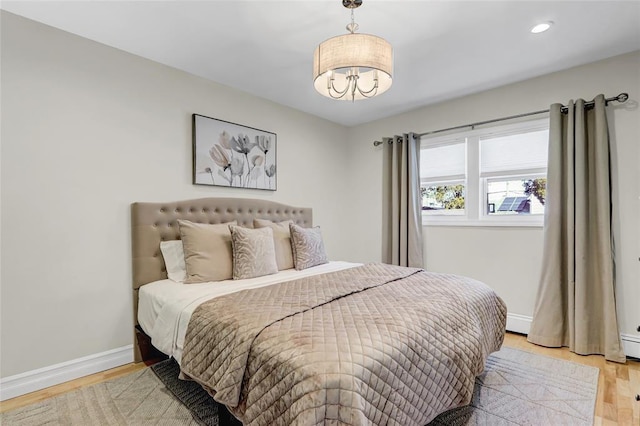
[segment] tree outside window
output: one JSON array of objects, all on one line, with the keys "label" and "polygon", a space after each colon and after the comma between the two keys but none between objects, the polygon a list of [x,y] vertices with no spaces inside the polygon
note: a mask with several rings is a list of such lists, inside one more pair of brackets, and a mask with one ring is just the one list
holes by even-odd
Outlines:
[{"label": "tree outside window", "polygon": [[460,210],[465,208],[465,199],[464,190],[465,188],[463,184],[456,184],[454,185],[434,185],[421,188],[421,194],[423,202],[423,210],[437,210],[441,209],[450,210]]},{"label": "tree outside window", "polygon": [[533,195],[539,200],[542,205],[545,205],[546,192],[546,188],[547,178],[538,178],[536,179],[528,179],[523,182],[524,193],[529,196]]}]

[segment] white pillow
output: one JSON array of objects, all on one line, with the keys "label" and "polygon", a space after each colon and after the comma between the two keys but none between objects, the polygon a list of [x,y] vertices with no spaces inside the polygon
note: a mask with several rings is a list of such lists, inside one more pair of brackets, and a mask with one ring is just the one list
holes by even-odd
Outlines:
[{"label": "white pillow", "polygon": [[186,278],[186,268],[182,240],[172,240],[170,241],[163,241],[160,243],[160,247],[164,260],[168,277],[170,279],[176,282],[183,282]]}]

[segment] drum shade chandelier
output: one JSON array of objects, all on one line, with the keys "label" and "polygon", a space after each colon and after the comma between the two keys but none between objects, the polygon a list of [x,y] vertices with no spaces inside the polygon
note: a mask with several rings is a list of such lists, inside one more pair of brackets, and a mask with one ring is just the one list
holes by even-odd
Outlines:
[{"label": "drum shade chandelier", "polygon": [[315,50],[313,67],[315,89],[324,96],[339,100],[348,100],[352,101],[374,97],[387,91],[392,86],[393,62],[393,48],[385,39],[373,35],[356,33],[359,27],[354,20],[354,10],[362,4],[362,0],[342,0],[343,6],[351,10],[351,23],[346,26],[348,34],[331,38],[321,43]]}]

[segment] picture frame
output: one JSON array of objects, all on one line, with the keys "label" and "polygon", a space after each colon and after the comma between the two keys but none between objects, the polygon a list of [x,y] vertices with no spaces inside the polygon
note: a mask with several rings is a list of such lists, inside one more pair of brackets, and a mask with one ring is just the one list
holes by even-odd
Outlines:
[{"label": "picture frame", "polygon": [[192,114],[193,140],[193,155],[192,184],[199,185],[217,186],[277,191],[277,135],[271,132],[198,114]]}]

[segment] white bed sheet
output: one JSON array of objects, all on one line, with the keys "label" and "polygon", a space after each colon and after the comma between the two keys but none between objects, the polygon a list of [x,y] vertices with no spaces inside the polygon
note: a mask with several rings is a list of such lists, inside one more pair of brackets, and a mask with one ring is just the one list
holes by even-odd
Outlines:
[{"label": "white bed sheet", "polygon": [[281,271],[276,274],[251,279],[191,284],[185,284],[166,279],[144,285],[139,290],[138,321],[143,330],[151,337],[153,345],[162,352],[176,359],[180,364],[187,327],[191,316],[195,309],[201,304],[216,297],[248,289],[257,288],[310,276],[352,268],[361,264],[338,261],[333,261],[326,264],[299,271],[292,269]]}]

